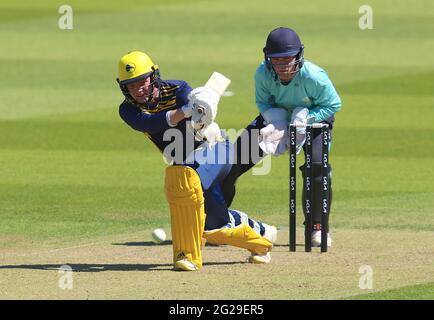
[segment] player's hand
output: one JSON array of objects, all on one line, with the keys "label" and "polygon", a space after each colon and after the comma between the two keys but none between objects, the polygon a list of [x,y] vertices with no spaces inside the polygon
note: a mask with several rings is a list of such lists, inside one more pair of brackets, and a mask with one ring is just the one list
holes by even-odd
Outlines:
[{"label": "player's hand", "polygon": [[194,99],[194,98],[196,95],[206,91],[213,90],[204,86],[200,86],[192,90],[188,95],[188,100]]},{"label": "player's hand", "polygon": [[208,89],[204,87],[199,87],[194,89],[188,94],[188,98],[187,96],[189,102],[184,106],[181,108],[184,114],[185,119],[186,118],[188,118],[192,117],[193,109],[193,103],[190,102],[194,99],[195,99],[196,94],[198,94],[203,91]]},{"label": "player's hand", "polygon": [[195,129],[200,129],[205,128],[211,124],[215,120],[217,113],[220,96],[217,92],[210,88],[204,87],[200,87],[193,90],[189,95],[189,105],[191,108],[192,112],[191,116],[192,124]]},{"label": "player's hand", "polygon": [[193,106],[192,105],[188,103],[188,104],[182,107],[181,108],[184,114],[184,118],[190,118],[192,115],[193,110]]},{"label": "player's hand", "polygon": [[308,115],[309,111],[307,108],[303,107],[298,107],[293,110],[291,118],[291,124],[297,125],[296,132],[296,154],[299,154],[306,140],[306,126],[308,122]]},{"label": "player's hand", "polygon": [[270,154],[276,156],[280,155],[284,153],[288,150],[288,143],[289,139],[288,134],[288,125],[286,120],[280,120],[269,124],[265,127],[260,130],[260,134],[258,140],[260,148],[265,152],[263,153]]},{"label": "player's hand", "polygon": [[215,144],[219,142],[224,141],[224,139],[219,126],[216,122],[212,122],[211,124],[199,130],[195,130],[195,137],[197,140],[206,142],[208,147],[212,148]]}]

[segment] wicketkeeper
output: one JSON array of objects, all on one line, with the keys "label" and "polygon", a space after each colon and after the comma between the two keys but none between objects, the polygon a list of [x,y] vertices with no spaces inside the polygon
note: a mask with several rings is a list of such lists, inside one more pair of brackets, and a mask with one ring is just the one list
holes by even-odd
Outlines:
[{"label": "wicketkeeper", "polygon": [[[264,60],[257,69],[255,75],[255,88],[256,104],[260,114],[245,130],[234,144],[239,154],[247,140],[240,138],[247,134],[250,138],[248,144],[253,145],[257,141],[260,157],[255,159],[251,158],[249,163],[241,166],[233,167],[230,173],[231,180],[223,189],[226,195],[233,194],[233,187],[237,178],[257,163],[260,158],[268,154],[276,156],[286,153],[289,147],[288,124],[307,124],[317,122],[327,123],[332,131],[335,115],[341,108],[341,100],[326,72],[318,66],[304,59],[304,47],[295,31],[284,27],[274,29],[268,36],[265,47],[263,48]],[[312,238],[312,246],[317,247],[321,245],[322,182],[321,164],[322,146],[322,135],[320,129],[313,129],[313,198],[312,219],[313,223]],[[302,127],[297,127],[297,154],[304,148],[306,129]],[[332,198],[331,183],[331,165],[328,172],[330,185],[329,212]],[[300,169],[306,183],[306,173],[304,164]],[[331,246],[332,240],[328,232],[328,246]],[[253,133],[260,129],[259,138]],[[305,202],[305,195],[303,191],[303,207]]]},{"label": "wicketkeeper", "polygon": [[118,82],[125,99],[119,107],[119,113],[122,119],[135,130],[144,133],[164,155],[171,165],[166,168],[165,190],[171,213],[171,225],[173,248],[173,260],[175,269],[189,271],[199,270],[202,266],[202,238],[213,244],[227,244],[250,250],[250,255],[248,261],[252,263],[268,263],[271,259],[270,254],[277,232],[275,227],[250,219],[244,212],[228,209],[229,202],[225,200],[222,187],[231,169],[237,165],[233,163],[233,145],[221,137],[219,126],[214,122],[217,112],[220,94],[206,86],[193,89],[183,80],[164,80],[160,78],[159,67],[153,63],[150,57],[143,52],[135,51],[123,56],[119,62],[119,75]]}]

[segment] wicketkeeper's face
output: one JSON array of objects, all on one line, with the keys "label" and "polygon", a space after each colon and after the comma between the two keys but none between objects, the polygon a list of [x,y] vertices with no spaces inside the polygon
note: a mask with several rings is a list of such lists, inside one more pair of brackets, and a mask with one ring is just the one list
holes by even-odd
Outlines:
[{"label": "wicketkeeper's face", "polygon": [[292,79],[295,75],[297,70],[296,71],[297,66],[296,61],[296,56],[290,56],[286,57],[276,58],[271,58],[271,62],[275,71],[278,75],[280,80],[283,81],[288,81]]},{"label": "wicketkeeper's face", "polygon": [[128,89],[130,94],[138,103],[142,103],[149,102],[153,100],[158,98],[158,93],[159,95],[158,89],[157,87],[152,85],[152,78],[151,76],[141,80],[137,81],[126,85]]}]

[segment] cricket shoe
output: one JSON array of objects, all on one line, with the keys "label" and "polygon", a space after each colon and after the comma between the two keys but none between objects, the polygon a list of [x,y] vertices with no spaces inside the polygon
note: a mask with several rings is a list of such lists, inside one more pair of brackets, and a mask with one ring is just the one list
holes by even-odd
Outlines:
[{"label": "cricket shoe", "polygon": [[[320,247],[321,245],[321,231],[319,230],[317,230],[312,232],[312,247]],[[331,247],[333,241],[330,235],[330,233],[327,233],[327,247]]]},{"label": "cricket shoe", "polygon": [[[253,253],[249,256],[248,261],[249,263],[260,264],[265,264],[270,262],[271,260],[271,255],[269,251],[268,253],[264,254],[255,254]],[[277,228],[274,226],[272,226],[264,224],[265,230],[263,237],[267,239],[273,243],[273,244],[276,242],[277,238]]]},{"label": "cricket shoe", "polygon": [[174,267],[175,270],[182,271],[198,271],[199,269],[195,264],[187,259],[183,259],[175,262]]},{"label": "cricket shoe", "polygon": [[253,253],[249,256],[248,261],[249,263],[258,264],[265,264],[270,263],[271,259],[271,255],[270,252],[266,252],[268,253],[262,255]]}]

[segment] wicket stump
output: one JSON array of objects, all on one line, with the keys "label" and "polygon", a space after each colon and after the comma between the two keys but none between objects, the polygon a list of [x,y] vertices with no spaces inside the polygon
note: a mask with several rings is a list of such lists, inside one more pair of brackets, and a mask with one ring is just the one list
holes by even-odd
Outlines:
[{"label": "wicket stump", "polygon": [[[306,128],[305,155],[305,160],[306,180],[304,184],[306,198],[304,203],[305,207],[305,252],[311,252],[312,243],[311,240],[312,227],[313,189],[313,166],[312,162],[313,154],[312,144],[313,134],[313,129],[321,129],[322,139],[322,203],[321,226],[321,252],[327,252],[327,241],[328,219],[329,204],[328,200],[329,194],[329,187],[328,166],[330,135],[329,125],[322,123],[315,123],[302,126]],[[290,144],[289,153],[289,251],[296,252],[296,130],[299,125],[290,124],[289,129]]]}]

